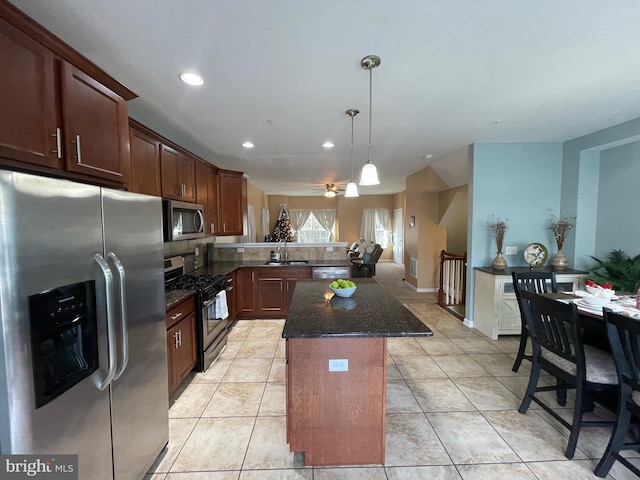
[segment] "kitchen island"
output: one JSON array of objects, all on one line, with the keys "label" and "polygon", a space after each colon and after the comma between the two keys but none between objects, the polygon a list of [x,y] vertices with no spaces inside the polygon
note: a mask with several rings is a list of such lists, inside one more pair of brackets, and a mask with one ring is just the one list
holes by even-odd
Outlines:
[{"label": "kitchen island", "polygon": [[386,367],[387,363],[386,345],[388,337],[433,336],[431,330],[373,279],[362,279],[357,282],[357,289],[351,298],[336,297],[330,290],[328,280],[298,280],[282,335],[286,340],[286,371],[287,441],[292,452],[304,452],[306,466],[385,464]]}]

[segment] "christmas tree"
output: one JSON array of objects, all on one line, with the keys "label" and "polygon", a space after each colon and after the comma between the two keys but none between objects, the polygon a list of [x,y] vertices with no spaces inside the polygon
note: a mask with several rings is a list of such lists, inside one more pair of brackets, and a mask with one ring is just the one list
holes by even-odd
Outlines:
[{"label": "christmas tree", "polygon": [[274,226],[272,234],[273,241],[278,242],[282,241],[289,242],[293,242],[293,236],[291,227],[290,223],[289,214],[286,208],[285,204],[281,204],[279,213],[278,218]]}]

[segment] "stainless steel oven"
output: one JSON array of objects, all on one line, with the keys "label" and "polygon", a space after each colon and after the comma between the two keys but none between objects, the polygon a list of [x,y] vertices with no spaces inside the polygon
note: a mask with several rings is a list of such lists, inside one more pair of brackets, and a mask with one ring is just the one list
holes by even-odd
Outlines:
[{"label": "stainless steel oven", "polygon": [[163,220],[164,236],[164,240],[167,242],[192,239],[204,236],[204,227],[203,206],[198,204],[169,200],[163,200],[163,212],[164,216]]}]

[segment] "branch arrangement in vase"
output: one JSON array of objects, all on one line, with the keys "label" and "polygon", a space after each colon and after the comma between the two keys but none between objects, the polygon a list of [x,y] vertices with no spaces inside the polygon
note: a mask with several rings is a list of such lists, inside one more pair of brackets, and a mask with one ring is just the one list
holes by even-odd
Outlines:
[{"label": "branch arrangement in vase", "polygon": [[557,247],[558,251],[562,250],[566,237],[571,229],[575,227],[576,217],[570,219],[562,218],[558,218],[554,215],[551,215],[548,228],[553,232]]},{"label": "branch arrangement in vase", "polygon": [[489,221],[488,224],[496,243],[497,252],[502,252],[503,245],[504,239],[505,234],[508,229],[508,219],[502,221],[499,216],[497,219],[493,219],[490,223]]}]

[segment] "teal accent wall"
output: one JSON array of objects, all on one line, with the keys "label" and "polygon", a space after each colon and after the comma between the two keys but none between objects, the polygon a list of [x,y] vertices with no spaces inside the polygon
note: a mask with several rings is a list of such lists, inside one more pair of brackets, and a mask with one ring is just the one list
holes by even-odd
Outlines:
[{"label": "teal accent wall", "polygon": [[614,249],[621,249],[631,256],[640,255],[640,216],[638,212],[640,204],[640,142],[634,142],[627,145],[603,150],[600,155],[597,215],[594,256],[604,258],[608,252]]},{"label": "teal accent wall", "polygon": [[474,144],[472,148],[469,190],[469,229],[467,288],[467,318],[473,321],[473,267],[489,267],[496,253],[495,243],[487,224],[494,218],[508,219],[509,228],[505,236],[504,247],[517,246],[518,254],[504,256],[510,266],[526,266],[522,254],[524,247],[533,242],[543,243],[548,249],[551,256],[555,251],[555,241],[547,226],[551,214],[558,215],[561,197],[562,169],[562,143],[510,143],[506,144]]}]

